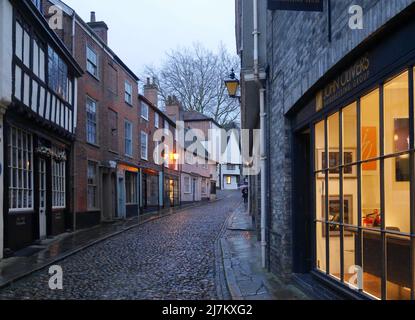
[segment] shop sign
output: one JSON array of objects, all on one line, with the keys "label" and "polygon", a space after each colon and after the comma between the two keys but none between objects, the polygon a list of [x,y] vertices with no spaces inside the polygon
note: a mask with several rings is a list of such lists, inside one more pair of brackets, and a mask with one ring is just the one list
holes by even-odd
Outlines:
[{"label": "shop sign", "polygon": [[271,10],[278,10],[299,11],[311,11],[322,12],[323,10],[323,0],[268,0],[268,9]]},{"label": "shop sign", "polygon": [[336,100],[342,97],[357,87],[364,82],[369,79],[370,75],[370,71],[371,63],[369,55],[365,55],[357,61],[349,68],[343,72],[333,80],[324,88],[320,94],[322,95],[322,107],[330,104]]}]

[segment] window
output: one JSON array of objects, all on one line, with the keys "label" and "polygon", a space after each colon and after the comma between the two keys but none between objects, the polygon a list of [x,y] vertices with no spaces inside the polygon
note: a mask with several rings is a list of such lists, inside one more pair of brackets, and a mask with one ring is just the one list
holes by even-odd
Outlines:
[{"label": "window", "polygon": [[33,142],[32,136],[24,131],[11,126],[9,135],[8,152],[9,186],[9,208],[11,211],[28,210],[33,210],[33,150],[32,148]]},{"label": "window", "polygon": [[207,183],[206,179],[202,179],[201,186],[201,193],[204,195],[206,195],[207,191]]},{"label": "window", "polygon": [[48,81],[49,87],[53,90],[64,99],[67,101],[69,101],[68,68],[66,64],[54,50],[49,46],[48,49]]},{"label": "window", "polygon": [[232,177],[231,176],[227,176],[226,178],[226,182],[228,185],[232,184]]},{"label": "window", "polygon": [[43,81],[45,81],[45,55],[42,44],[34,39],[33,44],[33,73]]},{"label": "window", "polygon": [[[66,208],[66,161],[57,160],[52,158],[52,205],[54,209],[59,208]],[[66,156],[65,150],[57,148],[53,148],[54,154],[58,156]]]},{"label": "window", "polygon": [[111,141],[110,146],[110,150],[114,152],[118,152],[118,116],[117,112],[113,111],[114,110],[109,109],[109,117],[110,131],[111,129],[110,136]]},{"label": "window", "polygon": [[87,142],[93,144],[98,144],[97,133],[97,102],[92,99],[88,97],[87,97],[86,101],[87,123]]},{"label": "window", "polygon": [[167,120],[165,120],[164,123],[165,134],[168,135],[170,135],[170,128],[169,124]]},{"label": "window", "polygon": [[148,160],[148,136],[145,132],[141,132],[141,158],[144,160]]},{"label": "window", "polygon": [[132,133],[133,129],[132,128],[132,123],[126,120],[125,121],[125,155],[131,157],[133,156]]},{"label": "window", "polygon": [[141,102],[141,116],[144,120],[148,121],[149,119],[149,107],[145,102]]},{"label": "window", "polygon": [[189,194],[193,193],[192,192],[191,179],[189,176],[185,176],[184,179],[184,193]]},{"label": "window", "polygon": [[228,164],[227,166],[227,170],[232,171],[234,171],[236,168],[236,166],[231,164]]},{"label": "window", "polygon": [[33,3],[40,12],[41,10],[41,0],[32,0]]},{"label": "window", "polygon": [[87,46],[87,71],[92,75],[97,78],[98,78],[98,58],[97,54],[91,47]]},{"label": "window", "polygon": [[[415,244],[414,237],[411,233],[411,167],[414,160],[413,141],[409,107],[409,72],[403,72],[358,99],[353,103],[326,117],[314,125],[315,156],[316,250],[315,268],[347,284],[356,273],[356,265],[360,265],[362,272],[362,288],[364,293],[374,298],[391,300],[402,299],[407,300],[411,299],[413,261],[410,254]],[[381,272],[384,266],[387,272]]]},{"label": "window", "polygon": [[137,198],[138,200],[137,193],[137,174],[130,172],[126,172],[125,174],[126,194],[126,204],[129,205],[133,204],[137,204]]},{"label": "window", "polygon": [[155,128],[157,128],[158,130],[160,123],[159,123],[160,121],[160,117],[158,113],[156,111],[155,113]]},{"label": "window", "polygon": [[132,105],[132,86],[127,80],[125,83],[125,102],[126,102],[131,105]]},{"label": "window", "polygon": [[87,193],[88,209],[91,210],[95,210],[99,208],[98,199],[98,191],[97,168],[97,164],[94,162],[89,161],[88,163],[87,176]]}]

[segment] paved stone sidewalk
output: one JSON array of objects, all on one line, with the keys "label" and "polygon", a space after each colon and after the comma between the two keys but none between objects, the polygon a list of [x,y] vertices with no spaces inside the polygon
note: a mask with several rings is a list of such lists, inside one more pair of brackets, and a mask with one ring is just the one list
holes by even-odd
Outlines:
[{"label": "paved stone sidewalk", "polygon": [[126,220],[121,220],[111,224],[102,224],[92,228],[64,234],[52,239],[44,241],[38,245],[34,245],[15,253],[13,257],[6,259],[0,260],[0,289],[14,282],[46,267],[56,263],[87,248],[132,229],[139,225],[186,209],[200,206],[207,203],[198,203],[184,206],[173,209],[169,209],[150,213]]},{"label": "paved stone sidewalk", "polygon": [[228,223],[228,227],[226,232],[221,240],[221,244],[227,285],[233,300],[306,300],[311,299],[302,290],[293,284],[289,283],[284,283],[274,276],[264,270],[261,265],[261,248],[253,229],[251,217],[246,212],[245,207],[242,203],[234,212]]}]

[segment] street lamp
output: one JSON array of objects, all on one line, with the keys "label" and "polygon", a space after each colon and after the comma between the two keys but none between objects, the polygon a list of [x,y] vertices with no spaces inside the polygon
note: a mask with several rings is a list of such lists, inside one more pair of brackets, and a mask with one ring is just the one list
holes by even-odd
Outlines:
[{"label": "street lamp", "polygon": [[232,69],[228,79],[227,79],[224,81],[230,97],[233,98],[240,99],[241,97],[236,95],[238,91],[240,85],[240,81],[237,79],[235,74],[234,69]]}]

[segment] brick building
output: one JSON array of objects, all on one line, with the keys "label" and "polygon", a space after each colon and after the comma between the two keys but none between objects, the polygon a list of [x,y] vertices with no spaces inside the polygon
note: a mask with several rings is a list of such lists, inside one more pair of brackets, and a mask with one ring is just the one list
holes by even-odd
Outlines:
[{"label": "brick building", "polygon": [[48,14],[50,6],[55,5],[63,10],[63,29],[58,33],[85,73],[78,83],[77,91],[78,109],[78,119],[76,135],[73,186],[75,194],[73,201],[76,228],[90,227],[104,221],[130,217],[139,214],[139,180],[140,142],[138,138],[140,134],[138,119],[140,113],[138,97],[138,78],[107,45],[108,27],[103,21],[96,21],[95,12],[91,12],[91,21],[86,23],[70,8],[60,1],[44,1],[44,13]]},{"label": "brick building", "polygon": [[[383,1],[379,0],[351,1],[323,1],[323,12],[268,10],[266,1],[258,1],[259,20],[254,19],[253,1],[237,0],[237,34],[238,52],[243,58],[241,79],[243,128],[262,128],[267,138],[263,153],[265,173],[250,178],[250,210],[257,221],[262,220],[265,261],[271,271],[286,279],[294,279],[316,288],[319,293],[330,287],[342,296],[375,299],[414,299],[414,246],[415,218],[413,188],[414,182],[414,83],[413,79],[415,59],[413,43],[407,41],[415,31],[415,6],[411,0]],[[257,66],[253,48],[257,38],[260,53]],[[354,28],[361,11],[363,28]],[[264,98],[264,110],[260,112],[261,94]],[[277,1],[270,0],[268,4],[272,7]]]},{"label": "brick building", "polygon": [[3,253],[7,256],[29,245],[60,234],[73,227],[70,200],[73,196],[70,180],[73,154],[73,144],[76,125],[76,92],[77,80],[82,74],[82,70],[65,46],[49,26],[48,22],[42,15],[40,1],[13,1],[5,0],[0,3],[0,60],[1,64],[0,95],[0,155],[0,195],[0,259]]},{"label": "brick building", "polygon": [[[141,178],[141,207],[143,212],[149,211],[165,207],[173,207],[180,205],[180,176],[179,172],[180,168],[177,157],[175,159],[174,154],[178,154],[175,136],[176,124],[163,112],[158,107],[158,87],[148,79],[144,87],[144,96],[139,94],[139,101],[141,112],[140,122],[141,152],[141,162],[140,166]],[[167,150],[168,159],[160,159],[154,155],[158,154],[161,157],[162,150],[158,141],[154,141],[154,136],[157,130],[164,130],[163,134],[168,131],[173,136],[173,140],[172,150]],[[164,164],[159,162],[163,160]]]}]

